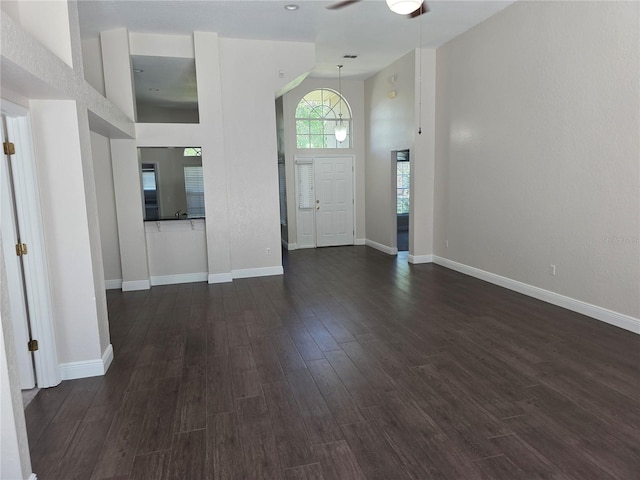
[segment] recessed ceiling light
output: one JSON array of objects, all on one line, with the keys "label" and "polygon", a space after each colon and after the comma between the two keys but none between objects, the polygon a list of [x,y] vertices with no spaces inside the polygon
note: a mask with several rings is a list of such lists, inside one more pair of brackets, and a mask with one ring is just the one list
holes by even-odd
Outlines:
[{"label": "recessed ceiling light", "polygon": [[284,6],[285,9],[289,11],[294,11],[299,9],[299,5],[295,4],[288,4]]}]

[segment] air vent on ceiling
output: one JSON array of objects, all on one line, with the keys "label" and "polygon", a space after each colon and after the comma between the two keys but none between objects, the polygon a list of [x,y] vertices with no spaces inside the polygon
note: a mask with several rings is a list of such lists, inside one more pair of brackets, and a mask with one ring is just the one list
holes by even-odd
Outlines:
[{"label": "air vent on ceiling", "polygon": [[345,58],[354,59],[358,57],[358,55],[352,54],[346,54],[342,57]]}]

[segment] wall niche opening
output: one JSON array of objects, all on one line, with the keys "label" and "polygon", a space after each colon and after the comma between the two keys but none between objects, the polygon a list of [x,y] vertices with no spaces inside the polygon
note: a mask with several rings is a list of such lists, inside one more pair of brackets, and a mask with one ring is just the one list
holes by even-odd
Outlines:
[{"label": "wall niche opening", "polygon": [[199,123],[198,101],[195,62],[194,58],[164,57],[154,56],[132,55],[131,60],[133,73],[137,123]]}]

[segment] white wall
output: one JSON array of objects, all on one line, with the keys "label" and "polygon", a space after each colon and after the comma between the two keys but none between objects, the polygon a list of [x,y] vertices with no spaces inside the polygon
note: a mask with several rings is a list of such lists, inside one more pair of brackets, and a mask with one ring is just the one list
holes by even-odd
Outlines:
[{"label": "white wall", "polygon": [[[286,42],[271,42],[220,38],[222,84],[222,96],[227,172],[227,188],[229,203],[231,258],[234,275],[257,275],[282,272],[279,209],[275,100],[277,92],[282,90],[286,85],[312,69],[315,62],[314,44]],[[280,70],[285,78],[279,77]]]},{"label": "white wall", "polygon": [[100,42],[100,37],[93,39],[89,39],[83,40],[81,45],[83,62],[83,68],[85,80],[102,95],[105,96],[105,89],[102,58],[102,52]]},{"label": "white wall", "polygon": [[105,282],[108,288],[118,287],[122,280],[122,274],[117,221],[110,146],[109,139],[91,131],[91,145],[94,168],[99,219]]},{"label": "white wall", "polygon": [[[381,246],[385,246],[391,251],[396,248],[396,238],[397,232],[395,227],[396,205],[395,180],[395,166],[391,160],[391,151],[395,150],[410,149],[411,161],[415,163],[414,141],[415,133],[415,53],[411,52],[364,81],[366,121],[366,173],[365,178],[366,186],[366,224],[367,240]],[[389,98],[388,93],[393,90],[397,91],[395,98]],[[395,85],[390,81],[395,75]]]},{"label": "white wall", "polygon": [[67,1],[28,0],[30,1],[2,2],[10,4],[2,8],[20,25],[22,29],[49,49],[54,54],[69,66],[73,68],[72,50],[70,34],[70,26]]},{"label": "white wall", "polygon": [[323,88],[338,90],[337,68],[335,78],[324,79],[314,78],[308,78],[283,96],[283,109],[287,197],[288,219],[288,245],[296,245],[297,241],[297,223],[296,219],[297,205],[295,183],[295,169],[294,160],[296,155],[312,156],[325,155],[355,155],[354,169],[355,179],[354,197],[355,201],[355,222],[356,242],[363,243],[366,236],[365,225],[365,171],[366,167],[365,156],[365,120],[364,82],[351,80],[343,76],[342,83],[342,94],[351,108],[352,119],[351,148],[347,149],[298,149],[296,141],[295,111],[300,100],[307,94],[312,91]]},{"label": "white wall", "polygon": [[[80,143],[78,114],[75,102],[68,100],[31,100],[31,106],[33,137],[42,206],[42,214],[52,292],[58,359],[62,364],[102,358],[103,353],[100,323],[107,320],[98,317],[102,313],[94,287],[94,276],[85,187]],[[108,346],[108,331],[106,341]]]},{"label": "white wall", "polygon": [[191,220],[177,220],[153,222],[145,222],[145,229],[149,262],[151,285],[183,283],[198,281],[208,281],[208,267],[206,241],[205,222],[202,218]]},{"label": "white wall", "polygon": [[[635,2],[518,2],[437,50],[436,221],[436,255],[635,318],[640,317],[639,188],[640,164],[640,95],[639,91],[640,57],[639,3]],[[556,276],[550,275],[550,264],[557,265]]]}]

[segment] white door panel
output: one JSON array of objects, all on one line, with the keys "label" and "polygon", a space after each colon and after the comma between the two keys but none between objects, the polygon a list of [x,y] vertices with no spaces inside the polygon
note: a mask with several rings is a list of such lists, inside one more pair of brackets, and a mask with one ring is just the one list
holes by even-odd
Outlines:
[{"label": "white door panel", "polygon": [[[26,301],[24,294],[22,265],[20,259],[16,254],[15,246],[18,242],[18,237],[14,207],[14,201],[9,173],[8,157],[3,155],[1,173],[0,198],[1,205],[0,219],[1,217],[2,246],[7,278],[7,285],[12,324],[21,389],[32,389],[35,385],[35,377],[33,367],[32,355],[29,351],[27,345],[29,341],[28,319]],[[6,141],[2,127],[2,142]]]},{"label": "white door panel", "polygon": [[352,157],[319,157],[314,159],[314,167],[315,183],[321,187],[317,188],[316,229],[316,243],[318,247],[327,246],[350,245],[354,244],[353,225],[353,174],[352,167],[353,161]]}]

